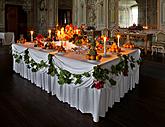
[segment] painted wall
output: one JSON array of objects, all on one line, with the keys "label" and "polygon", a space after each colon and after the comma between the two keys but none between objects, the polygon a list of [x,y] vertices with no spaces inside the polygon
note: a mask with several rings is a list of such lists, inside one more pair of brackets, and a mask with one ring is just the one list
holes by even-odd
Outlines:
[{"label": "painted wall", "polygon": [[160,25],[160,29],[165,31],[165,1],[164,0],[160,0],[160,6],[159,4],[160,8],[160,21],[159,19]]},{"label": "painted wall", "polygon": [[4,19],[5,15],[5,5],[4,7],[5,3],[4,5],[4,0],[0,0],[0,18],[1,16],[0,21],[0,31],[5,31],[5,17]]},{"label": "painted wall", "polygon": [[[34,0],[0,0],[0,31],[5,31],[5,4],[17,4],[22,5],[27,1],[32,1],[31,10],[27,12],[28,14],[28,28],[30,29],[31,27],[36,29],[40,32],[47,32],[47,29],[56,25],[58,21],[58,8],[63,8],[67,9],[68,8],[72,8],[72,17],[73,24],[81,25],[83,23],[90,25],[94,25],[97,29],[108,28],[114,25],[114,24],[118,24],[118,0],[66,0]],[[152,28],[157,28],[158,23],[161,29],[165,29],[165,0],[147,0],[147,24]],[[145,2],[146,0],[135,0],[138,2],[139,8],[139,23],[142,24],[142,25],[146,23],[146,6]],[[40,7],[42,8],[40,4],[45,1],[46,3],[46,10],[40,9]],[[157,5],[161,6],[159,7],[161,8],[157,9]],[[160,17],[158,17],[158,12],[160,13]],[[159,4],[156,3],[159,2]]]}]

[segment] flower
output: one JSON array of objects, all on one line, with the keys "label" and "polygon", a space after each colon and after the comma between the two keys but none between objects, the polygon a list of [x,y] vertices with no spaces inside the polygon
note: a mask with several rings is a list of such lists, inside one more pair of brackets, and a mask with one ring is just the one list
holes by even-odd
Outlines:
[{"label": "flower", "polygon": [[93,83],[92,88],[100,89],[104,87],[104,83],[105,82],[101,81],[94,80]]},{"label": "flower", "polygon": [[40,41],[45,38],[44,37],[42,34],[38,34],[36,38],[39,42]]}]

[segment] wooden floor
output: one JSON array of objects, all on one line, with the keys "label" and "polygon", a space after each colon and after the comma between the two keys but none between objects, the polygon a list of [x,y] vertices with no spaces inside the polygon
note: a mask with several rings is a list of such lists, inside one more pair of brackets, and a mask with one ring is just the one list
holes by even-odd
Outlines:
[{"label": "wooden floor", "polygon": [[144,63],[140,69],[140,82],[133,91],[131,91],[122,98],[120,103],[115,103],[114,107],[109,109],[107,113],[105,118],[100,118],[100,122],[96,123],[93,122],[91,114],[83,114],[79,111],[74,108],[70,108],[68,104],[60,102],[56,97],[48,94],[35,86],[25,79],[22,78],[17,74],[12,71],[12,58],[10,52],[9,47],[0,47],[0,127],[165,127],[165,65],[164,58],[160,55],[152,57],[149,55],[144,57]]}]

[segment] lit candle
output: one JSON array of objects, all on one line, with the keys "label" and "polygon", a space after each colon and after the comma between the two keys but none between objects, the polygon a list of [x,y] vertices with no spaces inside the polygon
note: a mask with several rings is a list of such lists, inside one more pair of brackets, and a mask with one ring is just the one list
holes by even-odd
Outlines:
[{"label": "lit candle", "polygon": [[59,41],[60,39],[60,31],[58,29],[57,33],[57,37]]},{"label": "lit candle", "polygon": [[106,37],[104,37],[104,56],[106,56]]},{"label": "lit candle", "polygon": [[33,35],[34,31],[30,31],[31,37],[31,42],[33,42]]},{"label": "lit candle", "polygon": [[143,29],[148,29],[148,26],[143,26]]},{"label": "lit candle", "polygon": [[119,44],[120,40],[120,35],[117,35],[118,40],[117,44],[119,48],[120,46]]},{"label": "lit candle", "polygon": [[76,34],[78,34],[78,29],[76,29]]},{"label": "lit candle", "polygon": [[57,36],[60,36],[60,31],[58,29],[57,34]]},{"label": "lit candle", "polygon": [[49,28],[48,32],[49,34],[48,38],[51,38],[51,30]]}]

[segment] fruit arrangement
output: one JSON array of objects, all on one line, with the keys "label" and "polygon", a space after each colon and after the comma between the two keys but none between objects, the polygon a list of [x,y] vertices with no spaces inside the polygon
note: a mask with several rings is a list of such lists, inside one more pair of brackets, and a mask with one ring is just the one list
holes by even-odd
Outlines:
[{"label": "fruit arrangement", "polygon": [[96,44],[95,40],[91,40],[90,44],[90,48],[87,54],[86,55],[86,59],[90,60],[94,60],[99,61],[102,57],[102,56],[98,54],[96,48]]},{"label": "fruit arrangement", "polygon": [[102,56],[96,53],[98,52],[94,49],[90,49],[86,55],[86,59],[90,60],[94,60],[99,61],[102,57]]},{"label": "fruit arrangement", "polygon": [[102,44],[98,41],[96,41],[96,46],[97,50],[102,50],[103,48],[103,44]]},{"label": "fruit arrangement", "polygon": [[134,48],[135,46],[132,42],[128,42],[124,44],[123,47],[126,48]]},{"label": "fruit arrangement", "polygon": [[117,46],[118,45],[114,42],[109,49],[110,52],[117,52],[117,53],[121,51],[121,48]]},{"label": "fruit arrangement", "polygon": [[16,43],[22,43],[22,44],[26,43],[26,39],[21,39],[16,41],[18,42]]}]

